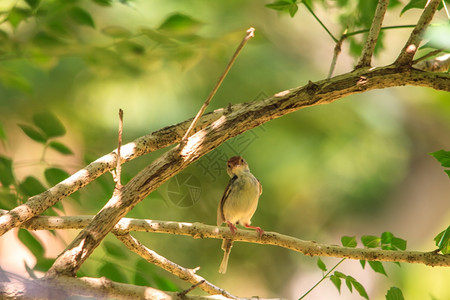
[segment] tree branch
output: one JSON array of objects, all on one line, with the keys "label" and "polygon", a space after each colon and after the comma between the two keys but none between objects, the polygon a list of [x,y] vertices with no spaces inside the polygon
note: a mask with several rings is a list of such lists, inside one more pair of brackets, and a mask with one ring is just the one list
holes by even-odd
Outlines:
[{"label": "tree branch", "polygon": [[422,40],[424,33],[432,19],[434,15],[441,0],[430,0],[427,4],[424,10],[404,47],[395,62],[395,65],[402,67],[410,67],[412,64],[413,58]]},{"label": "tree branch", "polygon": [[213,297],[207,296],[202,296],[180,295],[176,292],[167,292],[148,287],[134,285],[114,282],[106,278],[91,278],[87,277],[77,278],[62,276],[51,279],[40,279],[21,282],[0,282],[0,299],[50,299],[54,300],[65,299],[71,296],[80,296],[99,299],[120,299],[118,300],[143,299],[179,300],[188,299],[197,300],[220,299],[228,299],[217,294]]},{"label": "tree branch", "polygon": [[[252,243],[273,245],[285,248],[311,256],[325,256],[361,260],[359,259],[382,261],[415,263],[419,263],[431,266],[439,266],[450,267],[450,255],[443,255],[432,252],[404,251],[392,251],[372,249],[350,248],[333,245],[322,244],[312,241],[305,241],[288,236],[273,232],[266,232],[261,239],[254,231],[244,230],[239,229],[235,236],[233,236],[233,241],[239,241]],[[147,220],[126,218],[122,218],[113,229],[113,233],[117,235],[125,235],[132,231],[139,231],[183,235],[190,236],[194,238],[212,238],[221,239],[230,238],[231,234],[228,228],[212,226],[199,223]],[[87,226],[94,216],[53,217],[41,216],[24,223],[22,227],[31,230],[44,230],[81,229]]]},{"label": "tree branch", "polygon": [[208,97],[200,109],[187,130],[181,141],[182,145],[187,139],[190,136],[191,132],[196,125],[200,117],[201,117],[219,88],[223,81],[227,75],[238,56],[250,38],[254,37],[254,33],[255,29],[252,27],[246,31],[246,34],[237,48],[222,74],[219,78],[216,84],[210,93]]},{"label": "tree branch", "polygon": [[86,227],[57,259],[48,274],[52,276],[59,274],[74,275],[81,265],[120,219],[137,204],[168,179],[182,170],[202,156],[229,139],[268,121],[309,106],[330,103],[345,96],[369,90],[409,84],[420,86],[430,86],[439,90],[450,90],[450,74],[424,72],[412,69],[401,69],[389,66],[365,71],[359,70],[335,77],[331,79],[321,81],[278,93],[267,99],[244,104],[238,109],[231,110],[202,130],[191,136],[184,147],[180,149],[176,147],[168,151],[144,169],[123,187],[121,198],[114,196],[94,218],[92,222]]},{"label": "tree branch", "polygon": [[[293,109],[283,109],[285,114],[307,106],[330,102],[350,94],[362,92],[366,89],[373,89],[407,85],[429,87],[438,90],[450,91],[450,87],[448,83],[449,77],[444,74],[440,75],[412,70],[397,70],[388,66],[362,72],[356,71],[318,82],[311,85],[291,89],[295,94],[285,91],[275,95],[280,95],[284,93],[289,96],[289,102]],[[0,217],[0,236],[35,216],[39,215],[59,201],[80,189],[106,172],[116,168],[117,150],[98,159],[60,183],[42,193],[29,198],[27,202],[13,209],[6,215]],[[139,138],[121,147],[121,158],[123,163],[140,156],[169,146],[180,141],[193,119],[189,119],[181,123],[163,128],[148,135]],[[269,111],[273,104],[275,109],[279,103],[273,99],[283,101],[284,97],[275,96],[257,102],[236,104],[228,108],[218,109],[201,117],[195,131],[201,130],[223,116],[228,110],[239,111],[243,115],[257,107],[266,107]],[[259,119],[260,124],[282,115],[277,111],[278,116],[274,115]],[[358,74],[365,78],[372,77],[373,79],[369,85],[362,83]],[[242,122],[238,121],[234,125],[252,129],[245,123],[249,120],[245,118]],[[330,93],[329,89],[333,88],[333,84],[337,84],[335,93]],[[323,89],[323,93],[315,94],[319,89]],[[308,100],[312,96],[318,98],[313,101]],[[396,79],[390,83],[389,79]]]},{"label": "tree branch", "polygon": [[379,0],[376,9],[367,38],[364,45],[361,56],[356,66],[356,69],[370,66],[375,47],[377,42],[382,24],[389,2],[389,0]]},{"label": "tree branch", "polygon": [[209,282],[199,275],[195,274],[196,269],[188,269],[181,266],[158,254],[152,250],[148,248],[143,245],[137,240],[129,234],[120,235],[116,233],[116,237],[129,249],[148,261],[148,262],[156,265],[177,276],[182,279],[194,284],[198,284],[198,287],[210,294],[214,295],[219,294],[228,298],[235,299],[239,299],[226,291],[220,288],[215,286]]}]

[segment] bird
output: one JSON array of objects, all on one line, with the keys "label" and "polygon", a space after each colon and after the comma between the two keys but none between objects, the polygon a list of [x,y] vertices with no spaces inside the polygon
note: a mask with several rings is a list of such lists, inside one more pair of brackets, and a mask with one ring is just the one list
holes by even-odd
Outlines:
[{"label": "bird", "polygon": [[[251,173],[247,162],[241,156],[232,156],[227,163],[227,174],[231,177],[219,204],[217,212],[217,226],[221,226],[223,223],[227,223],[233,235],[237,232],[236,223],[256,230],[261,238],[265,231],[259,227],[251,226],[251,219],[257,208],[259,198],[262,193],[262,186],[259,180]],[[219,269],[219,273],[226,273],[228,261],[233,242],[232,239],[224,239],[221,247],[224,252],[224,256]]]}]

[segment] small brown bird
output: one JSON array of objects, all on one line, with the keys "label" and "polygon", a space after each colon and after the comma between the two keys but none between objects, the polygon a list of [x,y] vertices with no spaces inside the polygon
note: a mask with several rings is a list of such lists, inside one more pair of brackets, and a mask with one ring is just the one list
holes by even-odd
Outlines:
[{"label": "small brown bird", "polygon": [[[237,229],[235,225],[238,224],[257,230],[261,238],[264,232],[260,227],[250,226],[252,217],[256,210],[258,204],[258,200],[262,192],[262,187],[259,181],[250,171],[247,163],[241,156],[234,156],[229,159],[227,163],[227,172],[231,178],[220,201],[217,213],[217,225],[220,226],[225,222],[229,225],[232,234],[235,234]],[[222,245],[224,252],[224,256],[219,271],[221,273],[226,273],[228,260],[233,241],[230,239],[224,239]]]}]

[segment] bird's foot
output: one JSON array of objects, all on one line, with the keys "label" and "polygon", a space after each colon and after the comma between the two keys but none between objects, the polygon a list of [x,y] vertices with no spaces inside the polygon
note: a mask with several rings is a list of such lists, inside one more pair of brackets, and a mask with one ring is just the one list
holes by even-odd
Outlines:
[{"label": "bird's foot", "polygon": [[259,234],[260,239],[264,233],[264,230],[259,227],[253,226],[251,226],[247,224],[243,225],[247,228],[250,228],[256,230]]}]

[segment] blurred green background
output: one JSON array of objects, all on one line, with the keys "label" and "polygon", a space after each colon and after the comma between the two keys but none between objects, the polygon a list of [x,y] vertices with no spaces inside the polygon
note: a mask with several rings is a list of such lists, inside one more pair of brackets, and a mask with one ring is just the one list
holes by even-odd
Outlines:
[{"label": "blurred green background", "polygon": [[[246,46],[209,107],[209,111],[236,103],[261,100],[277,92],[326,78],[335,43],[302,5],[294,18],[265,7],[266,1],[99,1],[43,1],[1,1],[0,44],[0,156],[12,160],[15,182],[9,187],[1,187],[0,208],[10,209],[28,197],[19,187],[31,175],[46,188],[51,186],[44,174],[45,169],[56,167],[72,174],[93,160],[113,150],[117,144],[118,108],[124,109],[124,143],[168,125],[183,121],[195,115],[248,28],[254,26],[257,34]],[[259,207],[251,222],[256,226],[302,239],[340,245],[340,236],[378,235],[387,230],[408,241],[408,250],[434,251],[433,237],[450,224],[450,183],[440,164],[427,153],[450,148],[450,105],[448,93],[414,87],[400,87],[368,92],[342,99],[332,104],[308,108],[265,124],[228,141],[171,179],[132,210],[129,217],[215,224],[217,206],[227,183],[226,160],[233,155],[242,155],[264,187]],[[272,246],[235,243],[226,275],[218,275],[218,268],[223,254],[219,240],[195,240],[188,237],[136,232],[136,237],[156,252],[187,268],[202,267],[197,273],[235,295],[248,296],[298,298],[321,278],[321,271],[315,266],[317,259]],[[389,278],[360,267],[359,262],[347,261],[338,270],[354,277],[364,285],[371,299],[382,299],[390,286],[399,286],[407,299],[450,299],[449,270],[418,265],[385,265]],[[184,289],[189,285],[130,254],[114,237],[109,236],[82,268],[79,276],[106,276],[114,280],[155,286],[162,289]],[[56,212],[65,215],[94,214],[108,201],[114,189],[111,174],[105,174],[74,197],[63,200]],[[337,37],[343,30],[343,23],[360,18],[370,21],[371,16],[363,16],[368,4],[373,11],[376,1],[314,1],[314,11]],[[66,135],[53,139],[71,148],[73,155],[65,155],[27,137],[17,124],[33,124],[33,114],[51,111],[66,128]],[[40,272],[52,262],[37,259],[16,240],[16,230],[0,238],[1,269],[28,277],[23,262]],[[372,65],[379,66],[393,62],[408,36],[410,28],[383,32],[383,43]],[[71,231],[54,234],[35,232],[45,249],[45,258],[55,258],[78,232]],[[400,19],[401,1],[393,1],[384,25],[415,24],[421,10],[408,10]],[[358,50],[359,37],[344,43],[335,74],[352,71],[356,59],[350,53]],[[164,149],[123,165],[125,182],[162,153]],[[330,281],[326,281],[310,294],[309,299],[338,298],[338,293]],[[352,294],[343,287],[339,299],[362,299],[356,292]],[[435,22],[446,22],[442,11],[435,16]],[[324,258],[329,268],[339,260]]]}]

